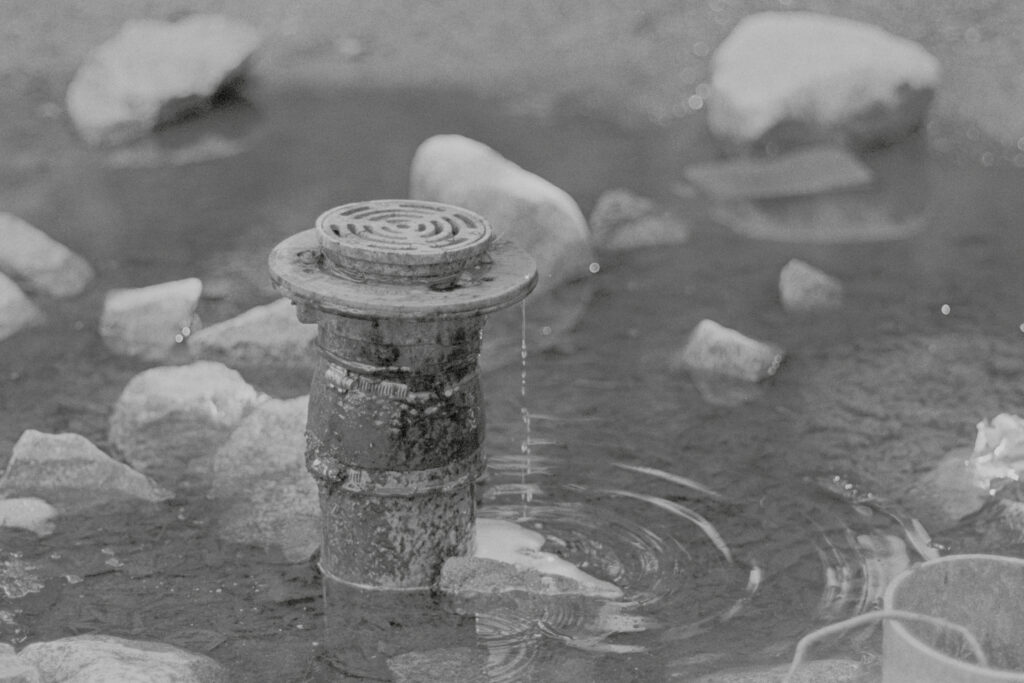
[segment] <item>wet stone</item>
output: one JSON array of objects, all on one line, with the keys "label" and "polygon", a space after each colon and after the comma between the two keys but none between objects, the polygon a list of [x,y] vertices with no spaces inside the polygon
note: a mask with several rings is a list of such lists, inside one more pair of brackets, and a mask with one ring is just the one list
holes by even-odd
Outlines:
[{"label": "wet stone", "polygon": [[131,681],[135,683],[227,683],[230,679],[227,671],[212,658],[158,642],[132,640],[104,635],[84,635],[31,644],[22,649],[18,656],[21,661],[37,667],[43,680],[49,683],[96,683],[100,681]]},{"label": "wet stone", "polygon": [[877,27],[848,19],[809,12],[762,12],[745,17],[715,51],[711,61],[711,96],[708,103],[708,127],[716,137],[742,147],[777,141],[785,143],[838,138],[868,147],[896,141],[920,126],[940,79],[940,63],[918,44],[888,33]]},{"label": "wet stone", "polygon": [[780,270],[779,283],[780,299],[785,310],[792,312],[809,312],[835,309],[842,305],[843,286],[839,280],[798,259],[792,259]]},{"label": "wet stone", "polygon": [[30,531],[39,536],[46,536],[53,533],[58,510],[42,499],[32,497],[0,498],[0,528],[10,528]]},{"label": "wet stone", "polygon": [[68,88],[66,100],[69,115],[82,138],[93,145],[119,143],[143,136],[156,126],[209,107],[213,96],[246,75],[252,57],[260,43],[260,35],[247,24],[224,16],[196,14],[171,22],[144,19],[125,22],[118,34],[95,49],[78,70]]},{"label": "wet stone", "polygon": [[0,242],[4,247],[0,252],[0,271],[15,279],[30,293],[40,293],[55,297],[68,297],[80,294],[94,277],[94,271],[84,259],[40,230],[13,214],[0,212]]},{"label": "wet stone", "polygon": [[164,361],[173,357],[178,346],[192,333],[198,330],[199,322],[195,312],[202,290],[202,283],[196,277],[138,288],[110,290],[106,296],[100,321],[100,334],[106,346],[115,353],[153,361]]},{"label": "wet stone", "polygon": [[317,326],[298,322],[295,308],[288,299],[283,298],[269,304],[253,308],[233,318],[204,328],[188,338],[188,347],[193,358],[218,361],[232,367],[261,367],[270,365],[310,369],[315,365],[316,355],[313,346],[317,333]]},{"label": "wet stone", "polygon": [[700,321],[693,331],[685,347],[671,359],[672,369],[683,369],[704,373],[715,373],[750,382],[759,382],[775,374],[784,358],[784,351],[778,346],[758,341],[708,319]]},{"label": "wet stone", "polygon": [[49,434],[27,429],[16,443],[5,473],[0,479],[0,495],[10,498],[31,496],[41,498],[65,513],[83,510],[113,501],[136,499],[142,501],[157,502],[169,499],[173,495],[144,475],[117,461],[101,451],[86,438],[77,434]]},{"label": "wet stone", "polygon": [[112,445],[135,468],[148,473],[165,482],[174,482],[183,475],[188,463],[197,458],[211,458],[245,416],[267,398],[243,380],[239,373],[221,364],[207,361],[199,361],[185,366],[159,367],[144,371],[131,379],[115,404],[110,423],[109,438]]},{"label": "wet stone", "polygon": [[689,228],[682,220],[660,209],[654,201],[635,194],[625,189],[619,188],[603,192],[590,215],[589,224],[597,249],[615,252],[645,247],[685,243],[689,237]]},{"label": "wet stone", "polygon": [[14,281],[0,273],[0,342],[26,328],[44,323],[45,317],[41,310],[25,295]]},{"label": "wet stone", "polygon": [[475,683],[486,678],[487,652],[481,649],[468,647],[457,647],[406,653],[389,659],[387,663],[396,683],[429,683],[442,680],[447,683]]},{"label": "wet stone", "polygon": [[215,455],[212,464],[210,497],[228,504],[219,517],[218,534],[225,540],[279,549],[287,561],[301,561],[309,558],[320,543],[320,512],[317,485],[305,468],[305,430],[308,396],[289,400],[269,400],[258,407],[241,423]]}]

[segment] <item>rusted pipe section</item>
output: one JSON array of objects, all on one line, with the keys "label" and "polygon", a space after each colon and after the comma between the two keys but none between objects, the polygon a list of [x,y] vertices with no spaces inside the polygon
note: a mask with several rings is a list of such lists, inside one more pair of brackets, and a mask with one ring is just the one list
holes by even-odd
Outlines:
[{"label": "rusted pipe section", "polygon": [[490,225],[479,215],[451,205],[411,200],[379,200],[342,205],[320,215],[315,228],[286,239],[272,251],[269,262],[273,285],[295,303],[300,321],[317,324],[320,355],[311,388],[306,437],[306,463],[319,488],[323,530],[320,563],[324,576],[356,586],[387,589],[423,589],[432,585],[445,559],[468,552],[475,515],[475,483],[483,468],[484,417],[477,361],[486,314],[523,300],[536,284],[536,267],[529,255],[510,243],[494,239]]}]

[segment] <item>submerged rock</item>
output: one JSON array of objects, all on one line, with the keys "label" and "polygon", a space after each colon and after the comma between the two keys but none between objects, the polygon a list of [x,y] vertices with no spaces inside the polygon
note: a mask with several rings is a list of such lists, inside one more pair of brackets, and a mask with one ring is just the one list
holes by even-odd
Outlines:
[{"label": "submerged rock", "polygon": [[39,536],[46,536],[52,534],[58,512],[53,506],[40,498],[28,497],[0,499],[0,528],[13,528],[27,530],[32,532]]},{"label": "submerged rock", "polygon": [[41,310],[25,295],[14,281],[0,273],[0,342],[26,328],[44,323],[45,317]]},{"label": "submerged rock", "polygon": [[435,681],[443,681],[447,683],[476,683],[482,680],[487,680],[486,668],[488,656],[487,651],[481,648],[465,647],[453,647],[425,651],[405,653],[388,659],[387,664],[393,676],[394,683],[425,683]]},{"label": "submerged rock", "polygon": [[127,21],[118,34],[95,49],[78,70],[68,88],[66,100],[68,113],[80,135],[90,144],[120,143],[144,135],[158,125],[172,121],[194,111],[208,108],[214,95],[243,76],[260,42],[259,34],[247,24],[224,16],[196,14],[171,22],[143,19]]},{"label": "submerged rock", "polygon": [[144,475],[113,459],[101,451],[86,438],[77,434],[49,434],[27,429],[16,443],[5,473],[0,478],[0,497],[39,497],[54,505],[63,513],[74,512],[117,500],[137,499],[142,501],[157,502],[169,499],[173,495]]},{"label": "submerged rock", "polygon": [[23,648],[18,655],[19,660],[35,666],[46,683],[106,683],[116,681],[131,681],[135,683],[229,683],[230,678],[227,671],[212,658],[158,642],[132,640],[104,635],[81,635],[51,641],[34,643]]},{"label": "submerged rock", "polygon": [[694,329],[685,347],[671,359],[673,369],[685,368],[691,371],[720,374],[749,382],[758,382],[775,374],[784,358],[784,351],[778,346],[758,341],[708,319],[703,319]]},{"label": "submerged rock", "polygon": [[301,561],[310,557],[320,543],[320,515],[317,485],[305,468],[305,430],[308,396],[289,400],[270,400],[257,407],[235,430],[213,458],[210,497],[230,503],[220,516],[218,532],[221,537],[232,542],[249,543],[266,548],[278,547],[288,561]]},{"label": "submerged rock", "polygon": [[[866,666],[857,661],[846,659],[826,659],[803,662],[788,683],[861,683],[868,673]],[[791,664],[776,665],[738,668],[717,672],[692,679],[693,683],[782,683]]]},{"label": "submerged rock", "polygon": [[211,457],[246,415],[267,398],[245,381],[238,372],[219,363],[200,361],[185,366],[159,367],[142,372],[131,379],[115,404],[110,422],[109,437],[111,443],[133,467],[151,474],[162,481],[173,482],[184,473],[187,463],[196,458]]},{"label": "submerged rock", "polygon": [[779,290],[781,303],[786,310],[792,312],[806,312],[835,309],[842,305],[843,286],[839,280],[798,259],[792,259],[781,269],[779,279]]},{"label": "submerged rock", "polygon": [[231,319],[206,327],[189,338],[188,344],[192,357],[218,361],[232,367],[247,367],[271,365],[302,368],[312,368],[315,363],[316,355],[313,346],[317,333],[317,326],[298,322],[294,306],[289,299],[283,298],[269,304],[253,308]]},{"label": "submerged rock", "polygon": [[198,329],[199,322],[195,312],[202,290],[202,283],[196,277],[138,288],[110,290],[106,296],[100,321],[100,334],[106,346],[115,353],[153,361],[167,360],[181,343]]},{"label": "submerged rock", "polygon": [[920,126],[940,79],[940,63],[917,43],[892,35],[877,27],[848,19],[809,12],[764,12],[746,16],[716,50],[711,61],[711,95],[708,105],[708,125],[715,136],[742,147],[775,139],[814,140],[839,136],[857,144],[869,146],[896,141]]},{"label": "submerged rock", "polygon": [[597,247],[609,251],[622,251],[637,248],[684,243],[689,239],[689,227],[679,219],[661,210],[655,202],[620,188],[606,191],[600,196],[590,216],[589,225]]},{"label": "submerged rock", "polygon": [[38,292],[57,297],[68,297],[80,294],[94,277],[94,271],[84,259],[40,230],[13,214],[0,212],[0,244],[4,245],[0,253],[0,271],[17,280],[30,292]]}]

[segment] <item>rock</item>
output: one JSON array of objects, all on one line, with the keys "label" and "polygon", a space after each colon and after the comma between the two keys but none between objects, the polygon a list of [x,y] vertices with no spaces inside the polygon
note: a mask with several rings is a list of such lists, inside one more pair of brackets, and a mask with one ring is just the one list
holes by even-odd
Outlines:
[{"label": "rock", "polygon": [[0,271],[20,282],[25,289],[33,293],[37,292],[56,297],[68,297],[80,294],[94,277],[94,271],[84,259],[27,222],[10,213],[0,212],[0,242],[4,247],[0,252]]},{"label": "rock", "polygon": [[207,361],[199,361],[186,366],[158,367],[142,372],[131,379],[115,404],[110,423],[109,438],[112,445],[133,467],[151,474],[162,481],[176,481],[184,472],[188,462],[196,458],[210,458],[247,414],[267,398],[243,380],[239,373],[221,364]]},{"label": "rock", "polygon": [[109,457],[83,436],[76,434],[48,434],[33,430],[26,430],[15,444],[12,456],[0,481],[0,497],[38,497],[54,505],[63,513],[76,512],[113,501],[134,499],[143,501],[158,502],[171,498],[172,494],[144,475]]},{"label": "rock", "polygon": [[765,12],[745,16],[716,50],[711,61],[711,95],[707,107],[710,132],[726,142],[743,147],[778,140],[817,140],[838,137],[858,145],[872,146],[896,141],[920,126],[940,79],[940,63],[917,43],[892,35],[877,27],[848,19],[807,12]]},{"label": "rock", "polygon": [[193,357],[218,361],[232,367],[248,367],[272,365],[312,369],[316,356],[313,346],[317,333],[317,325],[299,323],[295,310],[290,300],[283,298],[269,304],[253,308],[231,319],[205,328],[190,337],[188,346]]},{"label": "rock", "polygon": [[196,14],[171,22],[144,19],[127,21],[118,34],[95,49],[77,71],[67,90],[67,111],[81,137],[92,145],[118,143],[142,136],[160,124],[172,121],[188,113],[210,107],[213,96],[242,77],[260,43],[259,34],[248,25],[224,16]]},{"label": "rock", "polygon": [[195,312],[202,290],[202,283],[196,277],[139,288],[110,290],[106,296],[100,322],[100,334],[107,347],[115,353],[153,361],[167,360],[172,355],[176,347],[198,329],[199,322]]},{"label": "rock", "polygon": [[[24,560],[19,552],[10,552],[0,548],[0,597],[9,600],[16,600],[43,591],[46,586],[44,578],[37,573],[38,567]],[[6,604],[4,600],[0,599],[0,604]]]},{"label": "rock", "polygon": [[842,305],[843,286],[839,280],[798,259],[792,259],[780,270],[779,283],[780,298],[784,308],[791,312],[806,312],[835,309]]},{"label": "rock", "polygon": [[31,663],[20,660],[16,655],[13,647],[6,644],[0,644],[0,683],[42,683],[39,670]]},{"label": "rock", "polygon": [[591,214],[589,224],[595,242],[599,249],[610,251],[622,251],[637,248],[685,243],[689,237],[689,228],[681,220],[662,210],[651,200],[621,188],[606,191],[599,197]]},{"label": "rock", "polygon": [[[546,180],[516,165],[483,143],[458,135],[438,135],[425,140],[417,150],[410,167],[410,197],[417,199],[443,202],[467,208],[480,214],[491,223],[497,236],[513,241],[536,259],[539,275],[538,285],[525,304],[529,311],[525,332],[531,353],[558,345],[560,336],[572,329],[582,316],[591,294],[592,282],[590,267],[594,262],[587,224],[576,202],[565,192]],[[518,360],[523,333],[522,312],[518,306],[489,314],[480,359],[481,367],[487,370]]]},{"label": "rock", "polygon": [[81,635],[51,641],[34,643],[23,648],[18,656],[20,660],[37,667],[45,683],[108,683],[114,681],[131,681],[135,683],[229,683],[230,678],[227,671],[213,659],[169,645],[156,642],[131,640],[105,635]]},{"label": "rock", "polygon": [[0,342],[26,328],[42,324],[46,318],[41,310],[25,295],[14,281],[0,273]]},{"label": "rock", "polygon": [[684,368],[692,371],[716,373],[751,382],[758,382],[775,374],[784,358],[784,351],[777,346],[758,341],[708,319],[703,319],[694,329],[685,347],[671,359],[672,369]]},{"label": "rock", "polygon": [[51,535],[55,526],[55,519],[58,514],[57,510],[47,502],[38,498],[27,497],[0,499],[0,527],[21,529],[30,531],[41,537]]},{"label": "rock", "polygon": [[586,220],[573,198],[548,181],[520,167],[483,143],[458,135],[436,135],[422,142],[412,160],[410,176],[410,196],[415,199],[435,201],[461,206],[478,213],[490,222],[497,236],[511,240],[533,256],[537,263],[540,278],[535,294],[542,293],[570,280],[586,278],[593,259]]},{"label": "rock", "polygon": [[405,653],[388,659],[387,663],[396,683],[432,683],[438,681],[449,683],[476,683],[482,680],[487,680],[486,669],[488,656],[487,651],[480,648],[464,647],[453,647],[433,650]]},{"label": "rock", "polygon": [[591,576],[569,562],[541,550],[545,542],[543,535],[507,521],[481,518],[476,521],[474,557],[458,557],[447,560],[443,566],[439,586],[441,592],[456,595],[493,594],[516,590],[541,595],[581,595],[613,599],[622,597],[622,590],[613,584]]},{"label": "rock", "polygon": [[309,397],[300,397],[289,400],[270,400],[257,407],[235,430],[213,458],[210,497],[231,503],[220,516],[218,532],[221,537],[232,542],[255,544],[265,548],[279,547],[288,561],[307,560],[320,544],[320,515],[317,485],[305,468],[305,428]]},{"label": "rock", "polygon": [[[845,659],[827,659],[803,662],[788,683],[859,683],[865,680],[866,667],[857,661]],[[791,664],[748,667],[720,671],[693,679],[693,683],[782,683]]]}]

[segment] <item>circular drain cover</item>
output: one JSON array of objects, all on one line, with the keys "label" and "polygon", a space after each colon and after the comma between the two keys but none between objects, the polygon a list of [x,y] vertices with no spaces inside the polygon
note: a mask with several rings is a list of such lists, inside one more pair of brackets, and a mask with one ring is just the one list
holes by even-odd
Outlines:
[{"label": "circular drain cover", "polygon": [[441,285],[454,282],[462,272],[476,265],[489,246],[493,237],[491,227],[481,216],[461,208],[433,202],[406,200],[375,200],[347,204],[328,210],[316,220],[316,230],[323,253],[331,264],[346,275],[357,279],[384,282],[418,281]]}]

